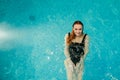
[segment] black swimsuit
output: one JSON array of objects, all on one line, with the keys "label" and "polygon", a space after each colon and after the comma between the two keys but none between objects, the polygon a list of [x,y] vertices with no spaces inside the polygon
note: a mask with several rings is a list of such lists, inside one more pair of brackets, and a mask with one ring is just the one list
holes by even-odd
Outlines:
[{"label": "black swimsuit", "polygon": [[80,60],[80,59],[84,54],[84,41],[87,34],[85,34],[81,43],[73,42],[71,42],[70,46],[69,44],[69,49],[70,57],[73,63],[76,65],[76,62],[77,64]]}]

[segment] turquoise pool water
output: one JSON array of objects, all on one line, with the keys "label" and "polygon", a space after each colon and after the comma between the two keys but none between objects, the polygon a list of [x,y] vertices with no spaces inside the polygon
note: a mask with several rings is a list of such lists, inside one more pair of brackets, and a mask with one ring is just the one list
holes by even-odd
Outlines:
[{"label": "turquoise pool water", "polygon": [[84,27],[84,32],[90,36],[90,41],[89,52],[85,60],[85,64],[84,71],[83,80],[120,80],[120,48],[119,50],[120,44],[120,8],[119,9],[120,0],[105,0],[107,1],[99,0],[62,0],[63,1],[57,0],[16,0],[0,0],[0,80],[66,80],[66,73],[63,61],[64,61],[65,57],[63,52],[64,46],[64,35],[71,31],[72,23],[76,20],[80,20],[84,23],[85,29]]}]

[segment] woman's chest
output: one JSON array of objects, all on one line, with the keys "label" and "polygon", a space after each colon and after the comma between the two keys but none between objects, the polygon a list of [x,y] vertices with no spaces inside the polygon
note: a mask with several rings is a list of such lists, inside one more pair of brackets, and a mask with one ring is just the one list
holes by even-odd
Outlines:
[{"label": "woman's chest", "polygon": [[81,43],[82,42],[82,38],[76,38],[72,40],[72,42]]}]

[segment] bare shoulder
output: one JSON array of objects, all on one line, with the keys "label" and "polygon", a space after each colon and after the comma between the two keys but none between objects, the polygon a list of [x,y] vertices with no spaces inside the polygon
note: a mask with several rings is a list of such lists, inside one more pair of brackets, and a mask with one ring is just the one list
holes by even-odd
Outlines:
[{"label": "bare shoulder", "polygon": [[89,35],[87,33],[86,38],[89,38]]},{"label": "bare shoulder", "polygon": [[90,38],[88,34],[87,34],[85,38],[85,40],[89,41],[89,37]]}]

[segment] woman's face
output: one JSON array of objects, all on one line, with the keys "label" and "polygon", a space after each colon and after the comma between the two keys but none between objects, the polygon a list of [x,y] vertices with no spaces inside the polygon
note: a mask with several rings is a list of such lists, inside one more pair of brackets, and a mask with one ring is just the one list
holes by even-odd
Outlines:
[{"label": "woman's face", "polygon": [[82,33],[82,25],[80,24],[75,24],[73,28],[73,30],[76,36],[80,36]]}]

